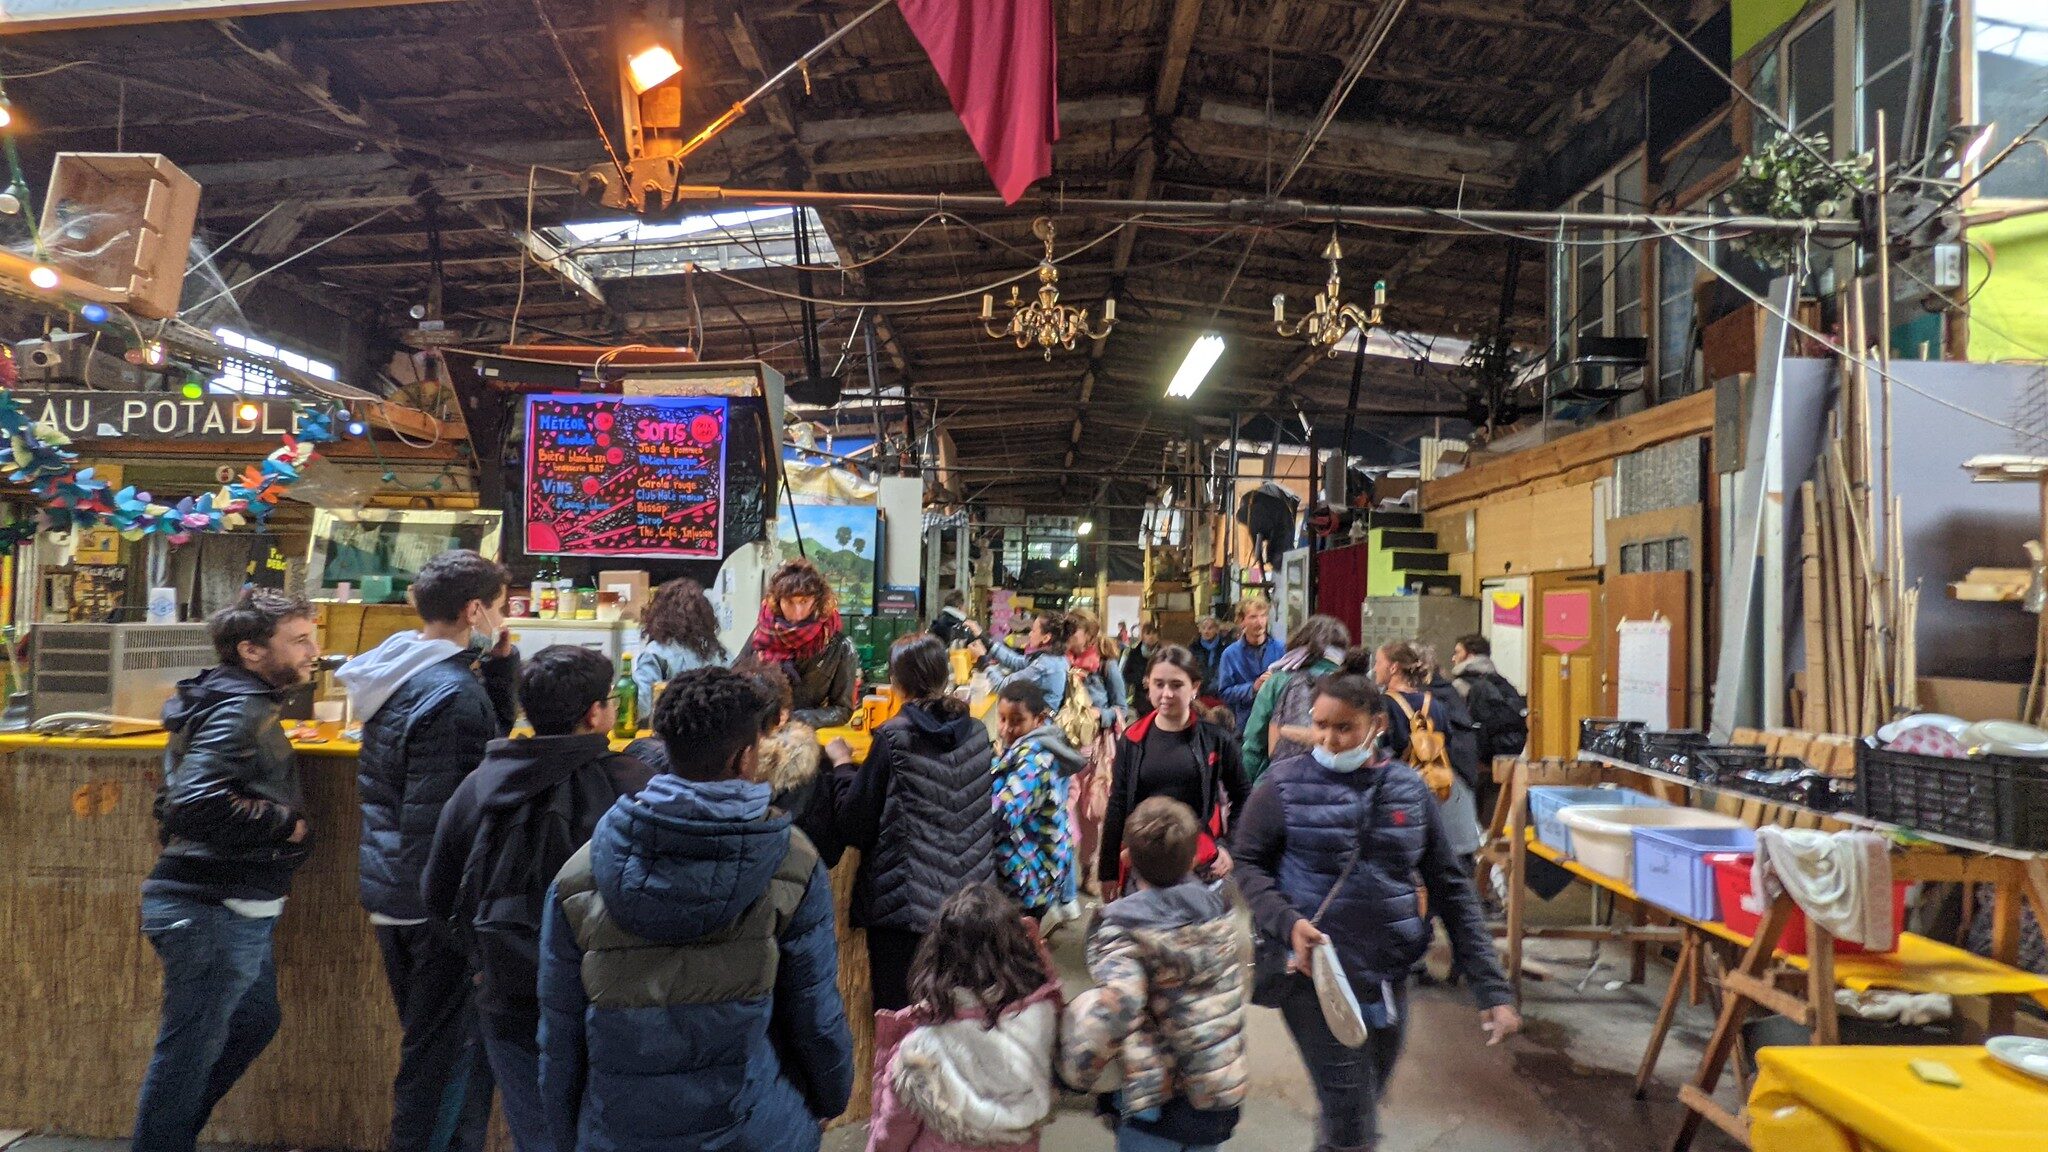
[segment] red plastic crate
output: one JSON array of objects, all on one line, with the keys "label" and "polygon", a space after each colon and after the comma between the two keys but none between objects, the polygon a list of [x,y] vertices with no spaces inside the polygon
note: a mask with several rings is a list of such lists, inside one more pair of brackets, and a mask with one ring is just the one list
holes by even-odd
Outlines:
[{"label": "red plastic crate", "polygon": [[[1706,857],[1714,872],[1722,924],[1745,936],[1754,937],[1760,925],[1763,909],[1751,907],[1748,902],[1752,892],[1753,853],[1715,853]],[[1806,915],[1795,905],[1777,944],[1777,950],[1788,955],[1806,955]],[[1907,884],[1895,884],[1893,894],[1893,919],[1895,934],[1903,928]],[[1844,954],[1866,953],[1870,949],[1838,937],[1834,950]]]}]

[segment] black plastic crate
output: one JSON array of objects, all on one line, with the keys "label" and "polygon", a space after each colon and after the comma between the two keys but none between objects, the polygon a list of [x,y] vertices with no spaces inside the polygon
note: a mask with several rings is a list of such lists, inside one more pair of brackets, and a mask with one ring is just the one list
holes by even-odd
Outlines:
[{"label": "black plastic crate", "polygon": [[[1770,771],[1785,766],[1777,762],[1788,759],[1772,755],[1763,745],[1715,745],[1700,750],[1694,760],[1694,778],[1704,784],[1717,785],[1722,781],[1748,772]],[[1801,768],[1807,767],[1802,761],[1791,758]]]},{"label": "black plastic crate", "polygon": [[1582,719],[1579,746],[1581,752],[1634,762],[1637,754],[1637,742],[1644,728],[1643,722],[1613,718],[1586,717]]},{"label": "black plastic crate", "polygon": [[1723,789],[1775,803],[1795,804],[1815,811],[1832,813],[1847,809],[1854,804],[1854,780],[1832,777],[1812,769],[1798,758],[1780,757],[1772,760],[1769,766],[1749,769],[1720,777],[1719,786]]},{"label": "black plastic crate", "polygon": [[1670,767],[1668,761],[1674,754],[1704,748],[1711,744],[1711,738],[1704,731],[1689,729],[1680,730],[1643,731],[1637,739],[1638,764],[1660,771],[1690,773],[1686,769]]},{"label": "black plastic crate", "polygon": [[1718,771],[1711,759],[1717,755],[1725,756],[1740,764],[1755,764],[1768,753],[1763,745],[1704,744],[1683,747],[1667,752],[1664,757],[1662,770],[1712,785]]},{"label": "black plastic crate", "polygon": [[1948,758],[1884,749],[1865,739],[1856,745],[1856,809],[1861,815],[1910,829],[2028,850],[2048,850],[2048,764],[2030,759],[1990,755],[1967,758]]}]

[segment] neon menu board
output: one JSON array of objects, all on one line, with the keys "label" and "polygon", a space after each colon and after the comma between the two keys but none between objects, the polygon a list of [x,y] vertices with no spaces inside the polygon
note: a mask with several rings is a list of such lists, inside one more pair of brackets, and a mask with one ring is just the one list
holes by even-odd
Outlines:
[{"label": "neon menu board", "polygon": [[725,459],[729,414],[726,398],[549,394],[528,397],[527,416],[525,551],[531,554],[661,558],[721,558]]}]

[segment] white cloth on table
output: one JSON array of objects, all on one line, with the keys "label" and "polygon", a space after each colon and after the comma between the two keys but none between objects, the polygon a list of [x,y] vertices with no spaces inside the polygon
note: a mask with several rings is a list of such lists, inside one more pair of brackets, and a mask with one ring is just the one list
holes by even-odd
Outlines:
[{"label": "white cloth on table", "polygon": [[1824,832],[1767,825],[1758,828],[1751,889],[1765,908],[1781,894],[1788,894],[1811,921],[1835,936],[1874,951],[1890,951],[1896,946],[1891,871],[1886,838],[1864,831]]}]

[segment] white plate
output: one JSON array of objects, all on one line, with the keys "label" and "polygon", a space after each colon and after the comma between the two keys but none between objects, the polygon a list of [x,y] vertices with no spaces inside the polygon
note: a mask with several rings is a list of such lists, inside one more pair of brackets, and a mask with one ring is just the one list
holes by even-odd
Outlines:
[{"label": "white plate", "polygon": [[2048,730],[2012,721],[1992,720],[1970,724],[1959,737],[1972,751],[2023,757],[2048,757]]},{"label": "white plate", "polygon": [[2015,1036],[2000,1036],[1986,1042],[1985,1048],[1992,1057],[2012,1068],[2048,1082],[2048,1040]]},{"label": "white plate", "polygon": [[1916,727],[1930,726],[1939,728],[1954,736],[1959,736],[1968,725],[1967,721],[1953,715],[1934,713],[1918,713],[1895,720],[1878,729],[1876,734],[1881,742],[1888,743],[1906,731]]}]

